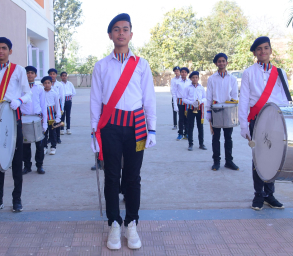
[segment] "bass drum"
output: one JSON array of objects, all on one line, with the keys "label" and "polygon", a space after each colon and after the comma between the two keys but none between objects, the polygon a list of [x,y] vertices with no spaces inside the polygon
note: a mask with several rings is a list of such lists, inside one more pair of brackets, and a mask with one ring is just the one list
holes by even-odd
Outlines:
[{"label": "bass drum", "polygon": [[16,142],[17,131],[16,116],[15,111],[13,111],[10,107],[8,102],[3,102],[1,103],[0,104],[0,172],[4,172],[11,166],[15,150]]},{"label": "bass drum", "polygon": [[261,179],[266,182],[272,182],[276,180],[282,180],[293,181],[293,105],[277,105],[273,103],[267,103],[260,112],[256,120],[253,132],[253,139],[255,142],[255,146],[252,151],[253,153],[253,159],[256,170]]}]

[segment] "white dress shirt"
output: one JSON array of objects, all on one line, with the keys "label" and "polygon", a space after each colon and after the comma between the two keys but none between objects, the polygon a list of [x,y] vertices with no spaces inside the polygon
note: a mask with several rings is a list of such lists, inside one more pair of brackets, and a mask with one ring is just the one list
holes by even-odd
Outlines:
[{"label": "white dress shirt", "polygon": [[[26,71],[22,66],[16,65],[15,69],[12,75],[4,97],[3,100],[10,101],[14,99],[21,99],[23,103],[27,103],[27,102],[31,101],[31,93],[29,85],[27,78]],[[6,71],[7,67],[4,67],[0,72],[0,84]]]},{"label": "white dress shirt", "polygon": [[47,120],[47,107],[45,97],[45,92],[43,86],[41,85],[34,84],[30,90],[32,94],[32,100],[29,102],[25,104],[22,104],[20,108],[22,113],[22,114],[29,115],[37,115],[42,114],[43,116],[43,120]]},{"label": "white dress shirt", "polygon": [[[118,102],[115,108],[127,111],[133,111],[143,106],[145,113],[147,126],[148,130],[156,130],[156,100],[152,74],[148,63],[145,59],[140,58],[135,70],[122,96]],[[93,71],[91,88],[90,101],[91,125],[96,131],[100,117],[102,108],[102,104],[107,104],[112,93],[130,57],[132,58],[136,56],[129,49],[129,53],[123,64],[117,60],[114,54],[114,51],[109,55],[96,63]]]},{"label": "white dress shirt", "polygon": [[171,79],[171,82],[170,91],[172,95],[172,89],[177,82],[179,82],[179,80],[181,77],[180,75],[177,79],[176,75],[175,77]]},{"label": "white dress shirt", "polygon": [[238,89],[237,80],[234,76],[227,72],[227,73],[224,78],[221,77],[218,72],[217,72],[208,78],[206,97],[207,99],[207,110],[211,110],[211,107],[213,103],[213,101],[217,101],[219,103],[223,103],[226,101],[230,101],[231,99],[238,100]]},{"label": "white dress shirt", "polygon": [[68,80],[65,84],[62,80],[61,82],[63,86],[65,96],[71,96],[69,95],[73,96],[76,95],[76,91],[74,85],[69,81]]},{"label": "white dress shirt", "polygon": [[[238,111],[239,119],[241,128],[248,128],[248,122],[247,120],[249,112],[250,107],[254,106],[261,96],[265,88],[270,75],[272,69],[265,71],[263,67],[257,63],[255,63],[243,72],[241,85],[240,96]],[[288,101],[282,85],[281,79],[278,77],[274,87],[270,96],[267,102],[272,102],[276,104],[288,104]],[[287,76],[285,72],[282,70],[285,80],[288,86]]]},{"label": "white dress shirt", "polygon": [[63,109],[64,109],[65,99],[65,97],[63,85],[62,83],[56,80],[56,81],[52,83],[52,87],[51,88],[56,91],[59,96],[61,102],[62,108]]},{"label": "white dress shirt", "polygon": [[184,89],[191,84],[191,80],[188,79],[184,80],[181,78],[179,79],[178,79],[172,88],[172,94],[174,103],[175,101],[176,103],[178,98],[183,98],[184,93]]},{"label": "white dress shirt", "polygon": [[61,114],[59,102],[59,96],[56,92],[56,91],[51,89],[50,91],[45,91],[46,108],[52,106],[54,106],[55,110],[55,122],[58,123],[60,122],[61,118]]},{"label": "white dress shirt", "polygon": [[189,104],[192,105],[197,99],[200,103],[205,103],[206,101],[206,94],[205,90],[203,86],[199,84],[195,87],[196,86],[192,84],[188,86],[184,89],[184,94],[182,99],[185,104]]}]

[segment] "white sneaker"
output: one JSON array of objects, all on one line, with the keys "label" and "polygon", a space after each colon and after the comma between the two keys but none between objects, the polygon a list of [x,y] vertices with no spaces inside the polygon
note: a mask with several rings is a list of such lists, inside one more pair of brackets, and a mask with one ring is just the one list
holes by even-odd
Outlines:
[{"label": "white sneaker", "polygon": [[50,155],[55,155],[56,151],[56,149],[55,148],[51,148],[50,151]]},{"label": "white sneaker", "polygon": [[63,135],[65,134],[64,130],[60,130],[60,134]]},{"label": "white sneaker", "polygon": [[67,129],[67,134],[70,135],[71,133],[70,129]]},{"label": "white sneaker", "polygon": [[4,208],[4,204],[3,203],[0,205],[0,209],[3,209]]},{"label": "white sneaker", "polygon": [[127,244],[129,249],[137,249],[141,248],[142,244],[136,229],[136,222],[135,220],[128,224],[128,226],[125,230],[125,236],[127,240]]},{"label": "white sneaker", "polygon": [[47,153],[47,148],[44,148],[44,155],[48,154]]},{"label": "white sneaker", "polygon": [[121,248],[121,239],[120,241],[121,235],[121,228],[119,224],[115,221],[114,221],[111,226],[108,236],[107,245],[108,248],[112,250],[117,250]]}]

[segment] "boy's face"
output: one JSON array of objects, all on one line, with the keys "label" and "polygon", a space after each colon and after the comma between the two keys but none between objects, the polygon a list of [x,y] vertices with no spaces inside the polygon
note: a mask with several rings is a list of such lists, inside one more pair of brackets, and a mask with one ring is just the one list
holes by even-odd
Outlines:
[{"label": "boy's face", "polygon": [[11,56],[12,52],[12,48],[10,51],[9,49],[7,45],[8,44],[3,43],[0,43],[0,62],[2,63],[6,63],[8,61],[9,57],[10,54]]},{"label": "boy's face", "polygon": [[129,42],[132,38],[133,33],[131,32],[130,23],[127,21],[120,21],[116,23],[115,23],[112,29],[111,33],[109,33],[109,38],[113,41],[115,46],[119,47],[128,46]]},{"label": "boy's face", "polygon": [[218,58],[218,59],[216,63],[216,67],[217,66],[219,70],[225,70],[228,64],[227,60],[223,57],[222,57]]},{"label": "boy's face", "polygon": [[57,77],[57,74],[54,72],[50,72],[49,75],[52,79],[53,82],[55,82]]},{"label": "boy's face", "polygon": [[187,71],[183,70],[180,72],[182,79],[186,79],[187,75],[188,75]]},{"label": "boy's face", "polygon": [[192,84],[198,84],[199,78],[199,76],[197,75],[193,75],[191,78]]},{"label": "boy's face", "polygon": [[269,43],[266,42],[258,46],[253,53],[255,57],[256,56],[258,60],[258,61],[266,63],[268,63],[270,59],[270,55],[272,54],[272,49],[269,44]]},{"label": "boy's face", "polygon": [[174,71],[176,77],[179,77],[180,75],[180,70],[178,69]]},{"label": "boy's face", "polygon": [[27,74],[28,81],[31,83],[34,82],[34,81],[37,76],[37,74],[36,73],[32,71],[28,71]]},{"label": "boy's face", "polygon": [[47,91],[51,89],[52,84],[50,80],[45,80],[47,81],[44,81],[43,85],[45,90],[47,90]]},{"label": "boy's face", "polygon": [[61,80],[64,82],[68,81],[67,80],[67,74],[65,72],[63,75],[62,73]]}]

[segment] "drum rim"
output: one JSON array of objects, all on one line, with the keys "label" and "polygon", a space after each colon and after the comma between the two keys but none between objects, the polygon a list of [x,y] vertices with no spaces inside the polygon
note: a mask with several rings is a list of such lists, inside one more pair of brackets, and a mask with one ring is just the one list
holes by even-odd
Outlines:
[{"label": "drum rim", "polygon": [[40,116],[36,115],[23,115],[22,118],[26,116],[30,117],[31,116],[39,118],[39,120],[35,121],[26,122],[24,123],[22,122],[23,125],[29,124],[33,124],[39,122],[43,121],[42,120],[42,118]]},{"label": "drum rim", "polygon": [[[225,104],[225,107],[229,108],[229,107],[233,108],[231,107],[238,107],[238,103],[237,103],[218,103],[214,104],[210,107],[213,109],[225,108],[222,106]],[[220,106],[215,106],[215,105],[219,105]]]},{"label": "drum rim", "polygon": [[[14,134],[13,139],[12,152],[15,152],[16,145],[17,129],[16,119],[16,115],[15,111],[12,110],[14,121],[15,119],[14,124]],[[3,172],[7,171],[8,169],[12,164],[13,159],[14,155],[14,153],[10,156],[9,165],[7,169],[4,169],[1,164],[0,162],[0,171]],[[3,111],[4,107],[1,107],[1,104],[10,104],[9,102],[5,101],[0,104],[0,116],[2,116]],[[9,108],[11,107],[9,106],[8,106]]]},{"label": "drum rim", "polygon": [[[258,115],[262,115],[261,114],[267,107],[272,106],[277,109],[278,113],[281,115],[281,119],[283,123],[284,130],[285,136],[283,154],[280,164],[280,165],[274,177],[269,180],[264,179],[259,170],[258,170],[256,157],[255,156],[255,148],[252,149],[253,160],[255,168],[259,176],[263,181],[268,183],[270,182],[274,182],[280,174],[281,171],[285,162],[286,157],[287,153],[287,145],[288,137],[286,123],[284,116],[279,106],[276,104],[272,102],[268,102],[270,103],[266,103],[264,107],[261,110]],[[253,131],[253,138],[252,138],[255,142],[255,133],[257,125],[260,119],[256,119],[256,120]]]}]

